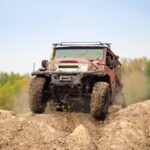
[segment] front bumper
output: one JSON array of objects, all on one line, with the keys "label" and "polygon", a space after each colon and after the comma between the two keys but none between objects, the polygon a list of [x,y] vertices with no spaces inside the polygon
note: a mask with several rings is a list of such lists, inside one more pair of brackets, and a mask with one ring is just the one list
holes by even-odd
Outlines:
[{"label": "front bumper", "polygon": [[53,74],[57,74],[68,75],[79,74],[83,76],[84,75],[94,75],[101,76],[106,75],[104,72],[100,71],[95,71],[81,72],[63,72],[59,71],[59,72],[54,71],[50,71],[46,70],[47,71],[43,70],[45,71],[41,70],[43,71],[40,70],[39,71],[35,71],[30,74],[33,76],[45,76],[49,77]]},{"label": "front bumper", "polygon": [[81,81],[83,77],[90,76],[104,76],[105,74],[103,72],[97,71],[80,72],[61,72],[51,71],[45,70],[47,71],[37,71],[32,73],[32,76],[40,76],[49,77],[51,80],[50,85],[59,86],[66,86],[66,85],[71,87],[80,86],[81,86]]},{"label": "front bumper", "polygon": [[88,92],[84,91],[86,90],[83,90],[85,85],[84,86],[85,80],[83,79],[86,79],[86,81],[91,82],[94,76],[104,76],[107,74],[103,74],[105,73],[99,71],[89,72],[60,72],[44,70],[43,71],[39,70],[39,71],[34,72],[33,71],[32,76],[39,76],[44,77],[50,79],[49,85],[50,89],[52,95],[56,95],[54,97],[57,95],[63,94],[76,95],[82,95]]}]

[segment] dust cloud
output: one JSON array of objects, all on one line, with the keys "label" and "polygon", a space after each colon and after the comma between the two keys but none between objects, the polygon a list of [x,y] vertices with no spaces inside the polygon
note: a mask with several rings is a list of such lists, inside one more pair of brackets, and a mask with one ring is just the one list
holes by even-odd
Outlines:
[{"label": "dust cloud", "polygon": [[129,104],[140,102],[140,101],[148,99],[149,95],[150,95],[149,93],[150,85],[147,78],[145,74],[141,72],[136,71],[134,72],[124,73],[122,76],[123,90],[124,96],[125,94],[126,103],[127,105],[131,105]]}]

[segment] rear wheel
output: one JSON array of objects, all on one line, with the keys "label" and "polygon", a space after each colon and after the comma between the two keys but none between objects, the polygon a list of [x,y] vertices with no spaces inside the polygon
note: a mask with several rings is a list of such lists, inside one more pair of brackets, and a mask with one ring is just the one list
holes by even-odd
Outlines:
[{"label": "rear wheel", "polygon": [[29,98],[29,106],[31,111],[35,113],[43,113],[46,107],[47,100],[46,99],[46,94],[44,92],[44,88],[46,83],[46,79],[43,77],[36,77],[34,78],[33,78],[30,85]]},{"label": "rear wheel", "polygon": [[91,97],[90,110],[91,115],[96,119],[100,120],[104,120],[105,119],[108,112],[109,103],[110,97],[110,91],[109,84],[105,82],[98,82],[94,85],[92,95]]}]

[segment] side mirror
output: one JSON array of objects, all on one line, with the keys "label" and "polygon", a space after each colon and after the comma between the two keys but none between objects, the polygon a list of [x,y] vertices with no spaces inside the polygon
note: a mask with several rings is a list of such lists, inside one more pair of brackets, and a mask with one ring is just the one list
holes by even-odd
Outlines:
[{"label": "side mirror", "polygon": [[116,58],[119,59],[120,58],[117,54]]},{"label": "side mirror", "polygon": [[47,68],[48,64],[48,60],[42,60],[41,66],[44,68]]}]

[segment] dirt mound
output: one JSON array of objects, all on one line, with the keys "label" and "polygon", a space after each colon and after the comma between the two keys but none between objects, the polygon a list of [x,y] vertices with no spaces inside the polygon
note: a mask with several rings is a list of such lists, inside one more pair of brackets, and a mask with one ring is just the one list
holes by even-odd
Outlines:
[{"label": "dirt mound", "polygon": [[45,114],[37,115],[30,113],[19,115],[17,116],[12,112],[0,110],[0,149],[16,150],[17,149],[26,150],[30,149],[35,150],[47,150],[54,149],[63,150],[70,149],[93,150],[97,149],[106,150],[115,150],[117,149],[122,150],[133,149],[142,150],[140,149],[149,150],[150,148],[150,100],[144,102],[132,105],[124,109],[120,109],[114,106],[110,109],[110,113],[104,122],[99,122],[94,120],[89,114],[77,113],[64,113],[52,112]]}]

